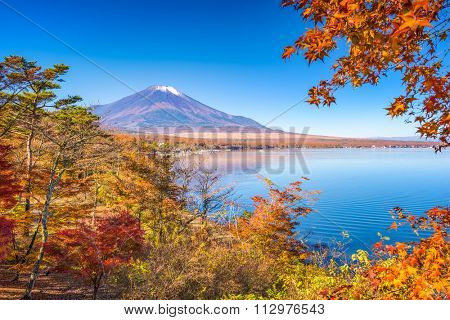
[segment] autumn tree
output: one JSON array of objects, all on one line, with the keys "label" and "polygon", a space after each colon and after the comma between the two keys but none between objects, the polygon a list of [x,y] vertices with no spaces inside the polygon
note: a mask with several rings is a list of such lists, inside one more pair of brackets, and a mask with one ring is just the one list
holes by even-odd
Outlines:
[{"label": "autumn tree", "polygon": [[450,4],[449,0],[384,0],[380,1],[362,0],[335,0],[329,1],[307,0],[282,0],[282,6],[292,6],[300,12],[305,21],[311,25],[292,45],[285,48],[282,57],[286,59],[301,51],[308,62],[323,60],[340,45],[347,42],[348,52],[336,60],[332,67],[333,73],[331,79],[322,81],[309,90],[309,103],[317,106],[322,105],[329,106],[336,102],[335,91],[347,85],[357,87],[367,84],[376,85],[382,77],[388,76],[392,72],[399,72],[402,76],[404,92],[398,95],[386,109],[391,117],[406,116],[408,121],[417,123],[419,135],[432,139],[440,139],[440,148],[450,146],[450,75],[446,58],[449,49],[446,41],[450,23],[449,9]]},{"label": "autumn tree", "polygon": [[24,212],[20,216],[23,240],[29,243],[23,244],[23,253],[19,242],[17,246],[17,254],[20,264],[25,263],[27,258],[32,251],[41,225],[41,216],[37,217],[32,211],[33,207],[32,199],[36,200],[42,194],[37,194],[44,190],[45,178],[36,168],[44,153],[44,146],[47,140],[42,134],[43,119],[52,111],[72,105],[80,101],[79,97],[74,96],[60,99],[55,91],[61,87],[62,77],[66,74],[68,67],[59,63],[45,70],[34,61],[29,61],[22,57],[14,56],[8,56],[0,64],[0,127],[1,137],[6,139],[14,145],[17,161],[15,173],[16,177],[23,186],[21,198],[24,202],[23,208]]},{"label": "autumn tree", "polygon": [[235,226],[231,226],[231,231],[240,239],[245,243],[251,243],[255,246],[260,248],[272,255],[279,255],[283,253],[298,255],[305,252],[305,247],[298,238],[296,229],[300,224],[299,219],[307,215],[313,211],[308,207],[306,202],[316,192],[305,192],[302,187],[303,180],[292,183],[284,189],[280,189],[272,181],[267,181],[269,188],[269,198],[257,196],[253,197],[254,207],[254,212],[246,212],[243,216],[238,218]]},{"label": "autumn tree", "polygon": [[[180,189],[177,183],[177,174],[173,168],[174,160],[170,155],[158,150],[150,141],[144,141],[140,139],[126,139],[122,137],[117,139],[120,150],[120,169],[113,173],[103,181],[103,191],[99,200],[111,206],[115,206],[127,210],[136,216],[142,229],[146,231],[147,237],[156,243],[164,242],[174,228],[183,229],[192,219],[185,209],[179,204]],[[166,210],[168,204],[174,204],[171,210]]]},{"label": "autumn tree", "polygon": [[40,210],[40,224],[42,228],[40,249],[32,270],[24,297],[28,299],[31,298],[31,294],[42,262],[44,257],[45,247],[49,236],[48,227],[51,208],[55,192],[60,185],[64,175],[70,170],[77,166],[82,160],[90,157],[88,146],[99,142],[96,140],[106,136],[104,132],[99,128],[98,117],[91,113],[89,109],[75,105],[68,105],[59,108],[55,111],[48,114],[44,120],[46,124],[41,127],[41,133],[46,139],[46,155],[48,165],[47,172],[47,183],[44,189],[45,193],[44,201]]},{"label": "autumn tree", "polygon": [[139,227],[138,221],[125,212],[117,214],[113,214],[97,219],[94,224],[82,222],[74,228],[69,228],[58,231],[53,238],[48,244],[47,249],[51,258],[54,262],[54,270],[70,273],[76,275],[86,282],[92,285],[93,299],[97,298],[98,290],[106,278],[116,269],[130,262],[133,257],[137,257],[143,246],[143,232]]},{"label": "autumn tree", "polygon": [[1,120],[0,125],[4,130],[8,129],[12,135],[24,140],[25,144],[25,196],[25,212],[30,211],[33,188],[33,170],[35,161],[34,157],[36,147],[34,143],[36,136],[39,132],[42,118],[52,109],[57,109],[74,104],[82,100],[76,96],[60,99],[58,98],[55,90],[61,88],[60,84],[63,75],[67,74],[68,66],[60,64],[55,65],[51,68],[43,69],[34,62],[30,62],[21,57],[9,57],[4,61],[16,61],[15,70],[16,78],[21,79],[21,91],[18,93],[15,85],[6,87],[2,92],[2,96],[9,102],[6,103],[7,109],[4,116]]}]

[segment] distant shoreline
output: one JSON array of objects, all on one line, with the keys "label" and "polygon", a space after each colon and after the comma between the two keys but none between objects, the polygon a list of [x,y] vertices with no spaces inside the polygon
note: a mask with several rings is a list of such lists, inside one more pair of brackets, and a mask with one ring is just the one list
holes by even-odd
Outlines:
[{"label": "distant shoreline", "polygon": [[416,147],[404,146],[399,147],[284,147],[262,148],[264,149],[256,148],[224,149],[210,149],[206,148],[202,149],[188,149],[172,150],[164,152],[158,151],[154,154],[165,155],[172,155],[178,157],[188,156],[193,155],[197,155],[212,154],[224,152],[254,151],[267,151],[271,150],[276,151],[299,150],[297,151],[306,150],[331,150],[335,149],[346,150],[372,150],[376,151],[387,150],[410,149],[422,149],[420,150],[428,149],[432,149],[434,150],[432,146],[424,146]]},{"label": "distant shoreline", "polygon": [[207,133],[203,135],[189,136],[173,135],[126,133],[118,133],[116,132],[112,134],[147,140],[161,146],[165,146],[174,151],[174,149],[179,151],[212,150],[223,151],[246,150],[290,149],[292,148],[307,149],[388,149],[411,148],[432,148],[438,145],[438,142],[420,141],[407,141],[363,139],[355,138],[324,137],[320,136],[284,133],[275,135],[271,134],[254,134],[250,137],[248,134],[230,133]]}]

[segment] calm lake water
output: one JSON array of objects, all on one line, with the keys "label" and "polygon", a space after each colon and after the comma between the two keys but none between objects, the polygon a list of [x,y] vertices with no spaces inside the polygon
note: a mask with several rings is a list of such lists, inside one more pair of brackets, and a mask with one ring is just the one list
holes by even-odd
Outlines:
[{"label": "calm lake water", "polygon": [[[299,236],[307,235],[307,242],[332,244],[336,241],[348,241],[348,250],[367,249],[379,240],[378,232],[394,241],[406,241],[413,240],[417,237],[407,228],[391,231],[387,230],[393,221],[389,212],[393,208],[398,206],[417,214],[421,214],[426,210],[435,206],[450,206],[450,152],[436,153],[431,149],[293,149],[287,150],[240,151],[221,152],[200,156],[202,160],[215,167],[224,174],[224,184],[233,186],[240,197],[239,202],[244,208],[251,209],[252,205],[251,199],[252,195],[266,195],[267,191],[261,177],[267,177],[280,186],[284,186],[304,175],[311,180],[303,185],[307,190],[320,190],[319,199],[310,205],[317,211],[306,218],[302,218]],[[343,238],[343,233],[348,233],[348,238]]]}]

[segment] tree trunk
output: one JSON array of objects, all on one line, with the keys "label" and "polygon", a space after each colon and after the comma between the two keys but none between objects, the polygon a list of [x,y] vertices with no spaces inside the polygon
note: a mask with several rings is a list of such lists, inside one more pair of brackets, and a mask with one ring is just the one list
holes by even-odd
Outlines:
[{"label": "tree trunk", "polygon": [[103,272],[99,275],[98,279],[96,278],[94,283],[93,294],[93,300],[96,300],[98,293],[98,291],[101,285],[101,283],[103,276]]},{"label": "tree trunk", "polygon": [[[15,251],[15,260],[16,264],[19,264],[20,259],[19,258],[17,246],[15,233],[13,232],[12,242],[14,253]],[[14,278],[10,281],[12,282],[16,282],[19,278],[20,274],[19,270],[17,270],[16,269],[15,274]]]},{"label": "tree trunk", "polygon": [[34,246],[39,230],[42,220],[42,214],[35,229],[32,238],[25,254],[24,255],[21,260],[21,263],[25,263],[27,257],[31,252]]},{"label": "tree trunk", "polygon": [[59,173],[55,179],[56,172],[59,161],[59,157],[57,157],[52,168],[50,181],[43,210],[41,218],[42,230],[41,244],[38,256],[30,276],[23,299],[31,299],[31,295],[39,272],[40,266],[43,260],[44,256],[45,247],[48,239],[48,230],[47,226],[49,214],[49,208],[52,200],[53,194],[55,188],[59,183],[64,173],[65,169],[62,169]]},{"label": "tree trunk", "polygon": [[[20,259],[18,254],[16,252],[16,264],[17,266],[22,265],[26,262],[26,259],[31,252],[34,246],[41,223],[42,214],[41,216],[36,227],[35,232],[34,232],[30,243],[28,247],[26,252]],[[14,282],[18,280],[20,276],[20,270],[21,269],[17,268],[16,273],[14,277],[11,281]],[[14,236],[13,241],[14,247],[16,251],[17,251],[15,243],[15,238]]]},{"label": "tree trunk", "polygon": [[94,204],[94,208],[92,214],[92,224],[94,227],[95,223],[96,215],[96,210],[98,205],[99,189],[100,188],[98,182],[96,178],[95,183],[95,193]]},{"label": "tree trunk", "polygon": [[98,284],[94,284],[93,293],[93,300],[96,300],[97,295],[99,287],[99,286]]},{"label": "tree trunk", "polygon": [[45,210],[47,211],[42,213],[42,225],[43,229],[42,236],[42,241],[38,257],[35,263],[28,283],[26,289],[23,299],[27,300],[31,299],[31,294],[35,284],[39,272],[40,266],[44,257],[44,253],[46,242],[47,244],[48,236],[47,222],[48,218],[48,210]]},{"label": "tree trunk", "polygon": [[33,159],[33,155],[32,144],[34,136],[34,130],[33,128],[27,138],[26,145],[26,156],[27,160],[26,177],[26,185],[25,192],[26,190],[25,205],[25,212],[26,212],[30,211],[31,207],[31,202],[32,182],[31,184],[32,177]]}]

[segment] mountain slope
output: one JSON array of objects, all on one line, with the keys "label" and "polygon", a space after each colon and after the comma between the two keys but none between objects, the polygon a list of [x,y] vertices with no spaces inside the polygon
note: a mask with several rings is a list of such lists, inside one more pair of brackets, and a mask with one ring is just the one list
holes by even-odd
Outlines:
[{"label": "mountain slope", "polygon": [[130,131],[134,131],[140,128],[173,128],[188,127],[196,129],[205,128],[245,128],[266,129],[264,126],[253,120],[242,116],[233,116],[207,106],[184,94],[172,87],[164,86],[151,86],[144,90],[109,104],[93,106],[94,112],[101,117],[101,123],[106,127]]}]

